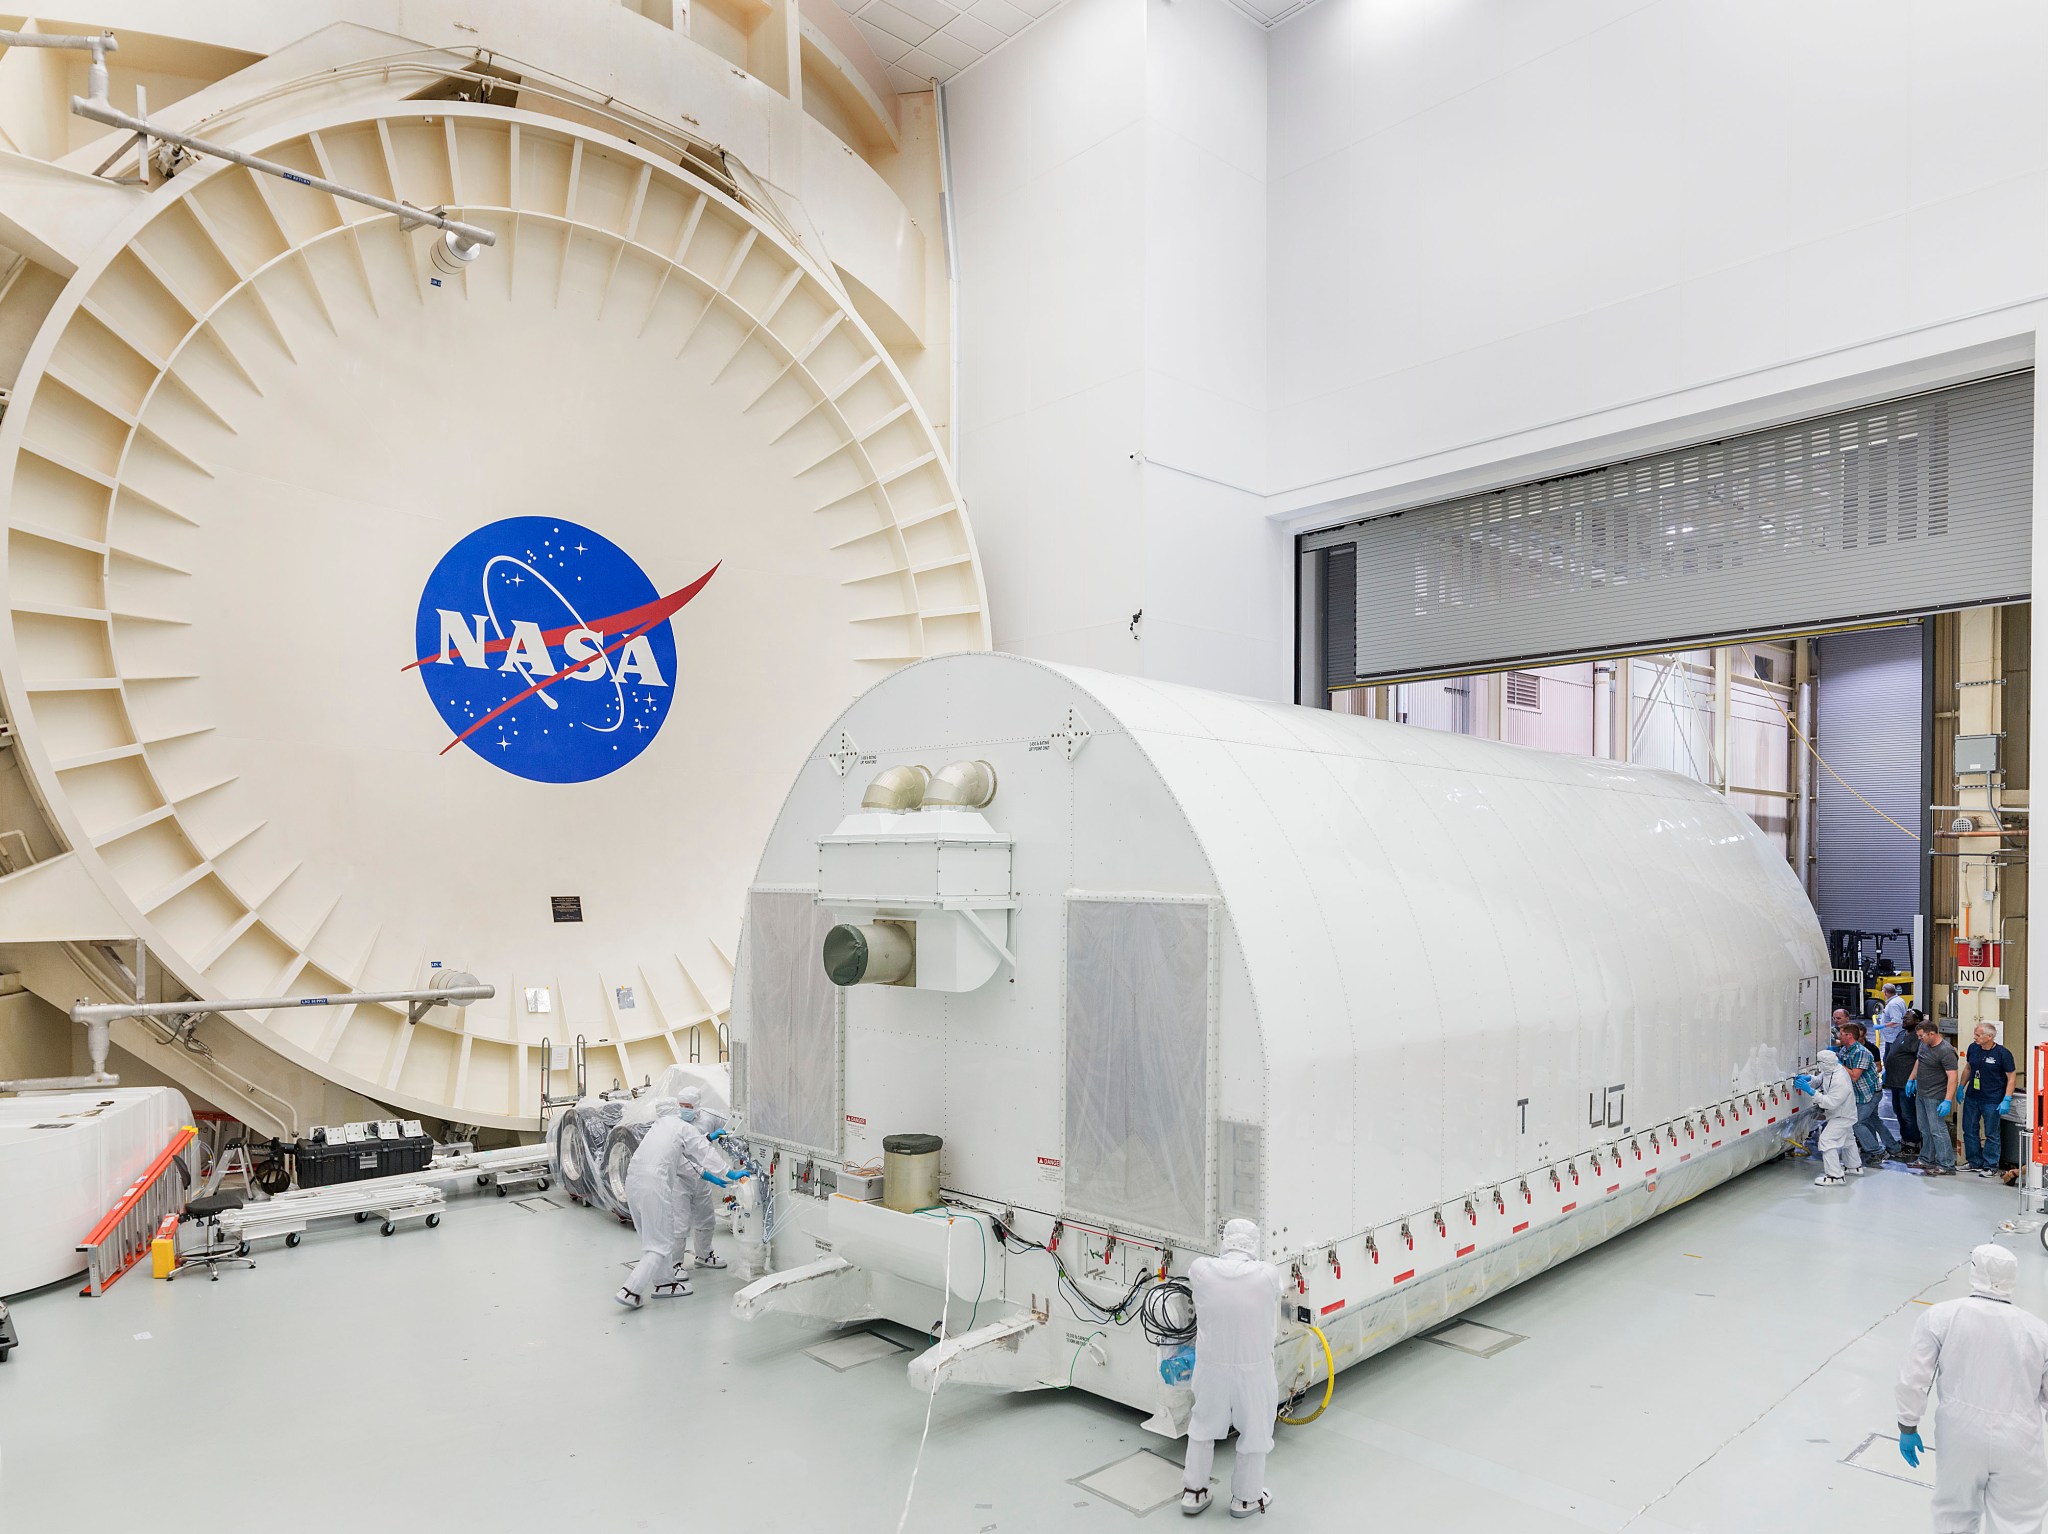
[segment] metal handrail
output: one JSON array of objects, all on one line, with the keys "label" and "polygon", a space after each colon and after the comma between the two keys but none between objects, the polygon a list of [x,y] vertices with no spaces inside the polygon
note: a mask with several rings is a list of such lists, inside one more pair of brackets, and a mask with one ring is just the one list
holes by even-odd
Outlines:
[{"label": "metal handrail", "polygon": [[[178,1130],[169,1143],[129,1187],[105,1217],[82,1240],[76,1249],[87,1257],[88,1282],[81,1295],[97,1297],[146,1254],[165,1215],[182,1212],[190,1174],[183,1162],[183,1154],[196,1138],[196,1127],[187,1125]],[[179,1176],[174,1180],[168,1175],[175,1166]]]}]

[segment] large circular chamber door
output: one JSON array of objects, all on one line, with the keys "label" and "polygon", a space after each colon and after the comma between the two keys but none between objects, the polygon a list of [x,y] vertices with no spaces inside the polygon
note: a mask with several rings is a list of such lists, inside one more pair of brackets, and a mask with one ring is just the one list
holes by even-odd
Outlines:
[{"label": "large circular chamber door", "polygon": [[421,987],[438,968],[468,970],[498,987],[497,999],[407,1025],[402,1008],[281,1008],[233,1022],[326,1079],[412,1111],[484,1125],[529,1126],[538,1108],[540,1041],[588,1037],[594,1083],[659,1073],[725,1012],[744,889],[793,767],[850,696],[907,660],[988,643],[979,567],[944,457],[901,376],[833,284],[761,215],[667,162],[559,119],[434,102],[236,144],[266,159],[490,227],[499,242],[466,262],[433,231],[240,167],[205,160],[139,202],[124,238],[70,282],[35,342],[0,435],[7,532],[0,684],[29,776],[70,853],[179,985],[210,999]]}]

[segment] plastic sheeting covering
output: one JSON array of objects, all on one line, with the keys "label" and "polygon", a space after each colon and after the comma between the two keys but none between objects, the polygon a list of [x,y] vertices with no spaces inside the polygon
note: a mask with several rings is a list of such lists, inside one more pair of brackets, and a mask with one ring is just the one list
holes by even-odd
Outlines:
[{"label": "plastic sheeting covering", "polygon": [[1070,899],[1067,918],[1065,1204],[1075,1213],[1175,1237],[1198,1239],[1208,1226],[1210,995],[1210,909],[1206,902]]},{"label": "plastic sheeting covering", "polygon": [[[576,1199],[630,1221],[631,1214],[626,1192],[626,1176],[632,1157],[653,1122],[654,1106],[677,1085],[672,1066],[657,1089],[632,1098],[589,1097],[560,1109],[548,1131],[551,1170],[561,1186]],[[717,1075],[700,1067],[684,1067],[691,1081],[703,1085],[706,1103],[722,1103]],[[724,1139],[717,1145],[729,1166],[746,1165],[758,1172],[742,1143]],[[760,1223],[773,1230],[766,1211]]]},{"label": "plastic sheeting covering", "polygon": [[748,1131],[752,1136],[835,1157],[841,1144],[839,996],[822,968],[822,941],[835,918],[815,903],[810,892],[751,891],[746,942],[751,1014],[746,1073]]},{"label": "plastic sheeting covering", "polygon": [[621,1122],[629,1102],[593,1097],[561,1107],[550,1126],[548,1135],[551,1170],[560,1185],[576,1199],[624,1215],[623,1168],[615,1190],[604,1176],[606,1144]]}]

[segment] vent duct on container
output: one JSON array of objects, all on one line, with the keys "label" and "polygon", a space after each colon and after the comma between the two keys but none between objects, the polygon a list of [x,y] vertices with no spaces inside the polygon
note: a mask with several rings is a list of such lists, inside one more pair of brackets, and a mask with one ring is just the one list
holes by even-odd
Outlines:
[{"label": "vent duct on container", "polygon": [[934,775],[924,791],[923,806],[927,808],[952,808],[976,810],[986,807],[995,797],[997,786],[996,770],[986,761],[971,760],[951,763]]},{"label": "vent duct on container", "polygon": [[831,928],[823,939],[822,958],[826,974],[835,986],[845,987],[863,984],[893,985],[903,983],[911,974],[916,955],[914,927],[905,923],[880,921],[861,924],[842,923]]},{"label": "vent duct on container", "polygon": [[903,765],[886,769],[871,782],[862,800],[862,809],[896,812],[907,812],[919,809],[925,801],[926,788],[932,776],[928,769],[917,765]]}]

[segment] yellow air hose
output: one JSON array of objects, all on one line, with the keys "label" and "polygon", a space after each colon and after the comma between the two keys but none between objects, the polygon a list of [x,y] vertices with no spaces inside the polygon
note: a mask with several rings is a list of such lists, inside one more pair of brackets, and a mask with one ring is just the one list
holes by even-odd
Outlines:
[{"label": "yellow air hose", "polygon": [[1309,1329],[1314,1333],[1322,1345],[1326,1362],[1326,1383],[1323,1399],[1314,1412],[1305,1417],[1296,1418],[1283,1416],[1278,1418],[1280,1422],[1289,1425],[1305,1425],[1314,1421],[1322,1415],[1330,1403],[1334,1388],[1334,1359],[1327,1337],[1320,1328],[1310,1325]]}]

